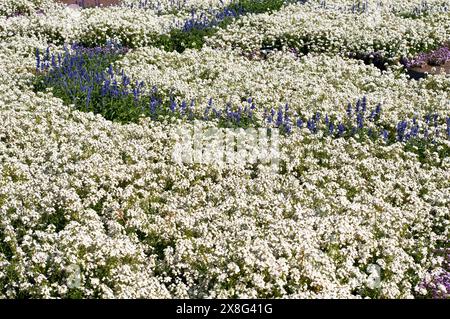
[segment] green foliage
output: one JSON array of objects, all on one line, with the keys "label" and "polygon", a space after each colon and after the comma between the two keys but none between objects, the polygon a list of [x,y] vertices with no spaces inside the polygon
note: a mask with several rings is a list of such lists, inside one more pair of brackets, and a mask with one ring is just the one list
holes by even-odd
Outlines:
[{"label": "green foliage", "polygon": [[279,10],[287,2],[298,2],[296,1],[274,0],[241,0],[231,6],[237,9],[238,7],[242,8],[244,12],[257,14],[262,13]]}]

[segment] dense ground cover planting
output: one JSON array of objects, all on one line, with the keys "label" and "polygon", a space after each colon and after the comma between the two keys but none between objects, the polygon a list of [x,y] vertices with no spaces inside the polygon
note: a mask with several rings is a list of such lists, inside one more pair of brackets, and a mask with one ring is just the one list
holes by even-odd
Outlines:
[{"label": "dense ground cover planting", "polygon": [[[450,14],[446,1],[309,1],[123,0],[119,6],[74,10],[49,0],[0,0],[0,227],[0,297],[51,297],[74,298],[92,297],[199,298],[213,297],[324,298],[449,298],[450,150],[450,79],[447,73],[434,74],[417,81],[408,77],[407,67],[445,64],[449,60]],[[197,132],[212,132],[233,141],[246,140],[252,129],[268,133],[270,144],[243,143],[246,155],[227,162],[216,152],[208,161],[207,156],[181,161],[177,154],[197,145],[188,138]],[[276,164],[249,156],[262,153],[276,154]],[[200,135],[204,145],[219,143],[210,136]]]}]

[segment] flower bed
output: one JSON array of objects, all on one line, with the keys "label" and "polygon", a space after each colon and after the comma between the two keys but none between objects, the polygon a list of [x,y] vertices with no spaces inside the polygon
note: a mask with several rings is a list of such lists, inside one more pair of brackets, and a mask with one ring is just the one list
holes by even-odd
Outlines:
[{"label": "flower bed", "polygon": [[[69,10],[61,3],[33,0],[13,0],[0,3],[0,246],[0,298],[414,298],[448,298],[448,242],[450,226],[450,77],[431,73],[419,82],[411,80],[400,58],[428,60],[449,37],[449,20],[439,1],[432,1],[433,6],[419,9],[420,0],[396,0],[380,9],[382,24],[370,9],[377,1],[367,1],[367,7],[353,6],[350,0],[332,0],[326,8],[318,1],[291,3],[246,2],[253,9],[212,26],[208,24],[231,2],[191,0],[183,4],[164,0],[159,8],[134,0],[125,0],[118,6]],[[180,43],[200,30],[211,30],[200,36],[201,46]],[[170,38],[175,29],[183,36]]]},{"label": "flower bed", "polygon": [[95,7],[103,7],[120,4],[122,2],[119,0],[58,0],[61,2],[68,5],[77,5],[77,6],[82,8]]}]

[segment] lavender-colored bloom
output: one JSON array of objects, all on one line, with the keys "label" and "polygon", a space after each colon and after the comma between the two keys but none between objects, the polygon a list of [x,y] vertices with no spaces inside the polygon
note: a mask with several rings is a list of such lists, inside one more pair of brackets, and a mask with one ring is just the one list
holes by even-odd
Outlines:
[{"label": "lavender-colored bloom", "polygon": [[303,124],[303,122],[301,118],[298,118],[296,122],[297,127],[302,128]]},{"label": "lavender-colored bloom", "polygon": [[319,122],[321,116],[320,112],[316,112],[315,119],[316,122]]},{"label": "lavender-colored bloom", "polygon": [[132,91],[133,93],[134,101],[137,102],[139,97],[139,90],[136,86],[135,89],[134,87]]},{"label": "lavender-colored bloom", "polygon": [[450,116],[446,118],[446,123],[447,127],[446,130],[447,134],[447,138],[450,139]]},{"label": "lavender-colored bloom", "polygon": [[108,73],[112,79],[113,75],[114,77],[113,69],[112,65],[110,64],[108,68],[107,74]]},{"label": "lavender-colored bloom", "polygon": [[234,113],[236,123],[239,124],[241,119],[241,110],[239,106],[238,110],[239,111]]},{"label": "lavender-colored bloom", "polygon": [[389,133],[385,128],[382,133],[383,138],[386,143],[388,141]]},{"label": "lavender-colored bloom", "polygon": [[156,112],[157,100],[152,96],[150,100],[150,112],[153,116]]},{"label": "lavender-colored bloom", "polygon": [[402,121],[398,123],[397,128],[397,138],[401,143],[405,138],[405,132],[407,127],[407,123],[406,121]]},{"label": "lavender-colored bloom", "polygon": [[376,111],[374,110],[372,110],[369,116],[369,121],[374,121],[374,120],[376,116]]},{"label": "lavender-colored bloom", "polygon": [[291,120],[288,114],[286,113],[285,112],[284,121],[284,125],[289,125],[291,124]]},{"label": "lavender-colored bloom", "polygon": [[37,47],[35,52],[36,60],[36,68],[38,71],[41,67],[40,52],[38,48]]},{"label": "lavender-colored bloom", "polygon": [[101,90],[101,96],[103,97],[108,93],[109,89],[109,81],[104,81],[106,82],[102,85]]},{"label": "lavender-colored bloom", "polygon": [[406,133],[404,136],[404,141],[406,141],[410,140],[411,136],[411,134],[410,133]]},{"label": "lavender-colored bloom", "polygon": [[216,118],[221,118],[222,112],[221,110],[217,111],[214,107],[213,109],[213,112]]},{"label": "lavender-colored bloom", "polygon": [[412,138],[416,138],[418,135],[419,131],[419,127],[416,123],[416,125],[414,125],[411,129],[410,133],[409,133]]},{"label": "lavender-colored bloom", "polygon": [[280,127],[283,123],[283,112],[281,107],[280,107],[277,113],[277,116],[275,125],[278,127]]},{"label": "lavender-colored bloom", "polygon": [[352,106],[350,102],[347,107],[347,113],[348,117],[351,117],[352,115]]},{"label": "lavender-colored bloom", "polygon": [[313,121],[310,119],[308,119],[307,122],[307,127],[310,131],[312,134],[313,130]]},{"label": "lavender-colored bloom", "polygon": [[334,124],[331,122],[330,121],[328,128],[329,135],[332,135],[334,132]]},{"label": "lavender-colored bloom", "polygon": [[57,67],[56,60],[54,54],[52,54],[51,57],[51,64],[53,68],[56,68]]},{"label": "lavender-colored bloom", "polygon": [[226,110],[226,117],[229,119],[231,116],[231,102],[227,102],[225,112]]},{"label": "lavender-colored bloom", "polygon": [[182,113],[185,113],[187,105],[187,103],[183,100],[180,107]]},{"label": "lavender-colored bloom", "polygon": [[118,85],[116,80],[115,79],[112,83],[112,88],[111,92],[114,97],[117,97],[119,94]]},{"label": "lavender-colored bloom", "polygon": [[311,118],[311,119],[307,121],[307,127],[310,131],[311,133],[315,133],[317,132],[316,121],[315,123],[314,118]]},{"label": "lavender-colored bloom", "polygon": [[362,106],[362,112],[365,113],[367,108],[367,98],[364,96],[362,99],[361,108]]},{"label": "lavender-colored bloom", "polygon": [[382,104],[378,103],[375,109],[375,115],[378,116],[380,115],[381,111],[381,105]]},{"label": "lavender-colored bloom", "polygon": [[206,121],[208,118],[209,110],[212,108],[209,106],[208,105],[205,109],[205,111],[203,113],[203,117]]},{"label": "lavender-colored bloom", "polygon": [[287,103],[286,103],[285,107],[284,116],[284,122],[289,122],[289,107]]},{"label": "lavender-colored bloom", "polygon": [[435,137],[438,138],[440,134],[440,132],[439,128],[436,128],[435,131]]},{"label": "lavender-colored bloom", "polygon": [[49,61],[50,59],[50,50],[48,46],[46,49],[46,53],[44,59],[45,61]]},{"label": "lavender-colored bloom", "polygon": [[357,116],[357,127],[358,129],[362,129],[363,128],[363,124],[364,120],[363,115],[360,113],[358,113]]},{"label": "lavender-colored bloom", "polygon": [[340,137],[343,136],[343,135],[345,131],[345,126],[341,123],[339,123],[338,126],[338,134]]},{"label": "lavender-colored bloom", "polygon": [[290,124],[288,123],[284,125],[284,129],[287,134],[290,134],[292,130],[292,128]]}]

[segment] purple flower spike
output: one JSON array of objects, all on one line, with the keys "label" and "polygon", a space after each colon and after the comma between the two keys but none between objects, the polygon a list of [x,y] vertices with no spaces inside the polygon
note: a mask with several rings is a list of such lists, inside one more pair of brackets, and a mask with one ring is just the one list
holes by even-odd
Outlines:
[{"label": "purple flower spike", "polygon": [[39,70],[41,66],[40,53],[39,49],[37,47],[35,52],[36,60],[36,69]]},{"label": "purple flower spike", "polygon": [[446,123],[447,127],[446,129],[447,135],[447,137],[450,141],[450,116],[446,118]]},{"label": "purple flower spike", "polygon": [[352,115],[352,106],[350,102],[347,107],[347,113],[348,117],[351,117]]},{"label": "purple flower spike", "polygon": [[335,127],[333,123],[331,122],[330,121],[328,129],[329,135],[332,135],[334,133],[334,129]]},{"label": "purple flower spike", "polygon": [[281,107],[280,107],[277,113],[277,116],[275,125],[278,127],[282,125],[283,121],[283,112]]},{"label": "purple flower spike", "polygon": [[345,126],[341,123],[339,123],[338,128],[338,134],[340,137],[344,134],[345,130]]},{"label": "purple flower spike", "polygon": [[383,136],[384,141],[387,142],[389,135],[388,131],[387,130],[383,130],[382,134]]},{"label": "purple flower spike", "polygon": [[362,114],[360,113],[358,113],[357,116],[357,127],[358,129],[362,129],[364,124],[364,119]]}]

